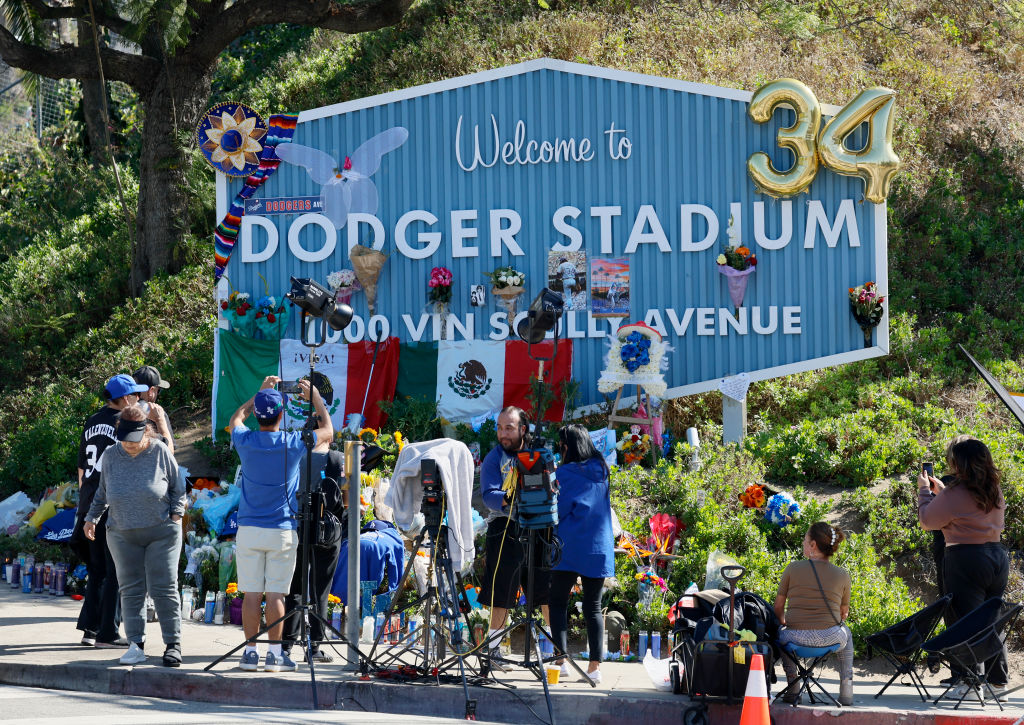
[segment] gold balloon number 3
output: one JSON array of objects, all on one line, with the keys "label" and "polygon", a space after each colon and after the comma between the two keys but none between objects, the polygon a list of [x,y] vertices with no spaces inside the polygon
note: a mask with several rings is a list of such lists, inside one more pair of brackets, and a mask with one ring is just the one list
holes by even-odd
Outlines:
[{"label": "gold balloon number 3", "polygon": [[[769,121],[777,108],[785,104],[794,110],[797,122],[779,130],[777,136],[779,146],[791,150],[797,160],[787,172],[777,171],[765,152],[756,152],[748,159],[747,168],[759,191],[778,197],[792,196],[806,190],[816,175],[819,163],[840,174],[863,178],[865,186],[865,198],[874,203],[881,203],[887,197],[892,180],[899,168],[899,159],[892,146],[894,91],[877,86],[865,90],[843,108],[818,131],[821,121],[820,104],[810,89],[798,80],[783,78],[763,86],[754,93],[747,111],[756,124]],[[858,151],[850,151],[845,144],[847,137],[866,121],[868,125],[867,143]]]}]

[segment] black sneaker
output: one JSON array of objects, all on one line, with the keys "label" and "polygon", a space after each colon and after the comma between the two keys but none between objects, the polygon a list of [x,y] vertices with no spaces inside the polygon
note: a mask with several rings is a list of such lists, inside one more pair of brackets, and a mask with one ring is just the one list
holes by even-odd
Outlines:
[{"label": "black sneaker", "polygon": [[95,647],[100,648],[127,648],[131,645],[130,641],[123,637],[119,637],[111,641],[95,640]]},{"label": "black sneaker", "polygon": [[179,643],[172,643],[167,645],[162,660],[164,666],[171,667],[179,667],[182,661],[180,645]]},{"label": "black sneaker", "polygon": [[92,647],[96,645],[96,632],[88,630],[83,630],[83,636],[80,643],[83,647],[84,646]]}]

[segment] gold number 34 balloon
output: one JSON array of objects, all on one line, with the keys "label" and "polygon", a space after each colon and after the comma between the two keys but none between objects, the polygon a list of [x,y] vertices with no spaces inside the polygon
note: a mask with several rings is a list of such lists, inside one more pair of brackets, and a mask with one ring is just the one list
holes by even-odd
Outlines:
[{"label": "gold number 34 balloon", "polygon": [[[819,158],[822,165],[840,174],[863,178],[865,186],[865,198],[874,203],[882,203],[889,193],[891,182],[899,167],[899,159],[892,146],[894,91],[881,87],[868,88],[845,106],[818,132],[821,116],[818,102],[808,87],[793,79],[780,79],[767,84],[755,92],[747,112],[756,123],[767,122],[778,105],[790,105],[796,113],[797,121],[793,126],[779,130],[778,145],[792,150],[797,157],[793,167],[785,173],[776,172],[765,154],[759,151],[751,155],[747,163],[748,171],[760,191],[779,197],[792,196],[806,189],[815,176]],[[869,128],[867,142],[860,151],[850,151],[845,144],[846,138],[866,121]]]}]

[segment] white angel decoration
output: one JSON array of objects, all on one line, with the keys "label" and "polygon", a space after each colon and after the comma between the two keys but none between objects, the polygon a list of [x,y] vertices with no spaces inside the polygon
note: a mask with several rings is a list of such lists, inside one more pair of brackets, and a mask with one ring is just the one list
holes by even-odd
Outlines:
[{"label": "white angel decoration", "polygon": [[339,164],[331,155],[314,148],[294,143],[279,144],[276,148],[277,156],[285,162],[305,168],[313,181],[321,185],[321,212],[339,229],[344,228],[349,213],[375,214],[379,204],[377,188],[371,178],[379,169],[383,155],[398,148],[408,139],[409,131],[403,127],[393,127],[374,136],[362,144]]}]

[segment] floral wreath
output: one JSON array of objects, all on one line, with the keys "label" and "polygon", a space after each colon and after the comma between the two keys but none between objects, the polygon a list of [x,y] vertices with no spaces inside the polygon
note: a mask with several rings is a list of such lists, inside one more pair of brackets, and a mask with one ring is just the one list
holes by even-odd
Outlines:
[{"label": "floral wreath", "polygon": [[613,339],[606,360],[606,365],[598,382],[598,390],[603,393],[609,393],[627,384],[641,385],[650,395],[662,396],[668,387],[664,379],[664,371],[668,366],[667,353],[670,349],[656,330],[642,322],[636,322],[631,324],[621,326]]}]

